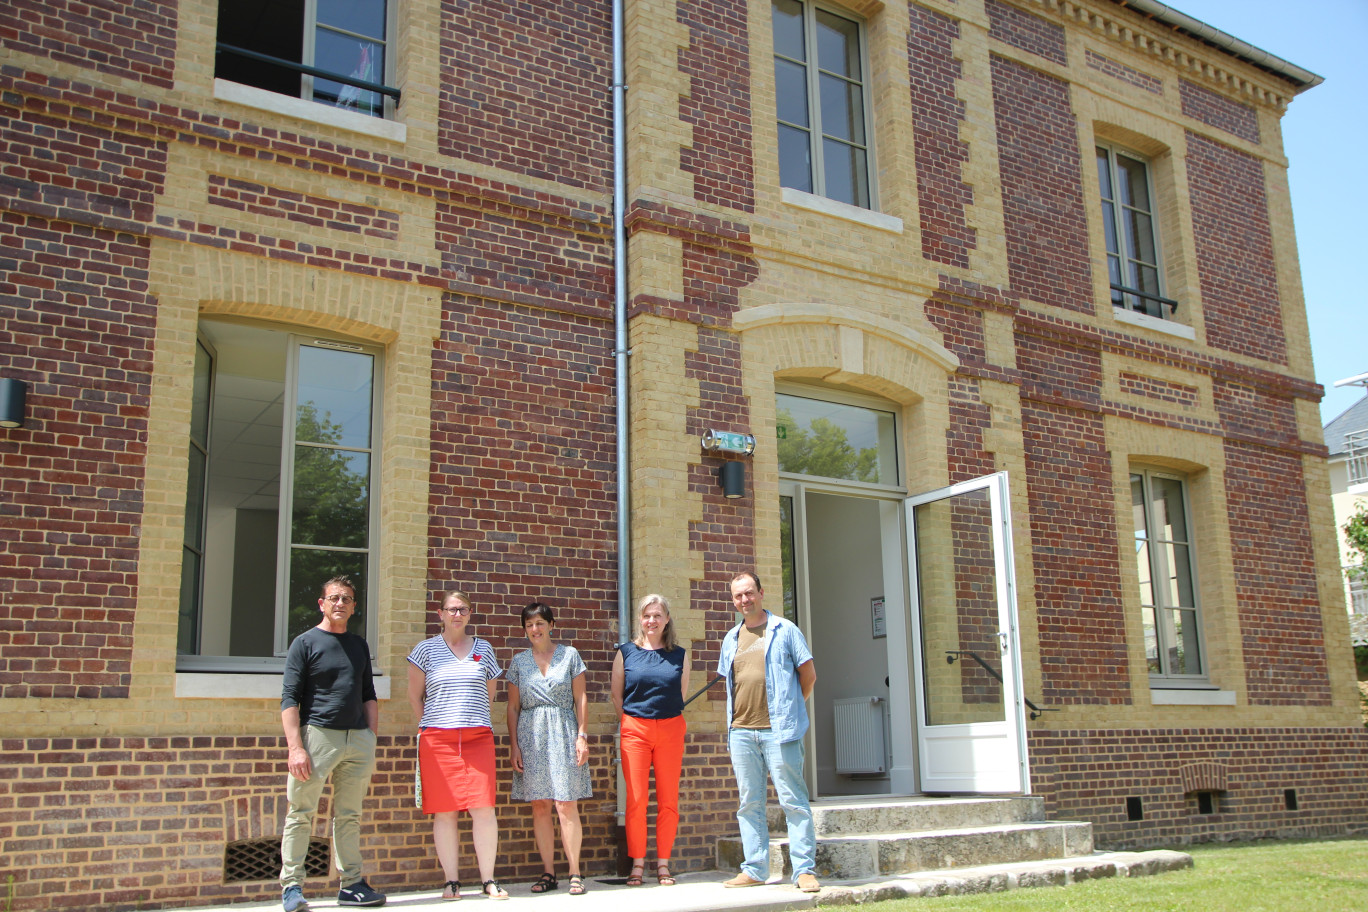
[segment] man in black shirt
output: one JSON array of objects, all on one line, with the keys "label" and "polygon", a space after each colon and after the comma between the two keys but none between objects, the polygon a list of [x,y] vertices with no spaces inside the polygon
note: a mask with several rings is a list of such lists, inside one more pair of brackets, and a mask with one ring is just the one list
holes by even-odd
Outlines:
[{"label": "man in black shirt", "polygon": [[303,895],[305,863],[314,818],[325,782],[332,778],[333,851],[340,871],[339,906],[380,906],[387,900],[363,880],[359,835],[361,806],[370,786],[378,729],[378,704],[372,677],[369,649],[363,638],[347,631],[348,621],[355,611],[355,587],[348,577],[340,576],[327,580],[318,601],[322,622],[294,639],[287,655],[282,694],[282,722],[288,748],[287,813],[282,834],[282,902],[285,912],[306,912],[308,907]]}]

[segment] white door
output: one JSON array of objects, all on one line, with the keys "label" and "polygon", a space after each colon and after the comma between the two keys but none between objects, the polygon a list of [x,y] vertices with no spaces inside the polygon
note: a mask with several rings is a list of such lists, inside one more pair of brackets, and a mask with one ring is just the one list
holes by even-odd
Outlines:
[{"label": "white door", "polygon": [[1030,793],[1030,784],[1024,737],[1025,728],[1017,624],[1007,475],[998,473],[906,499],[904,512],[908,535],[914,644],[913,655],[919,717],[918,734],[920,786],[924,793]]}]

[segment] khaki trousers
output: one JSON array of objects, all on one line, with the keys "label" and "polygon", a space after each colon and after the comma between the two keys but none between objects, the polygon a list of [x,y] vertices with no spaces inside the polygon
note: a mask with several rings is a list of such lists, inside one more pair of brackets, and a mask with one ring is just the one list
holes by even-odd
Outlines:
[{"label": "khaki trousers", "polygon": [[280,877],[282,889],[294,885],[302,886],[305,878],[305,863],[314,819],[325,783],[332,778],[332,842],[335,864],[340,874],[340,886],[347,887],[363,878],[359,833],[362,804],[368,791],[375,762],[376,736],[369,728],[352,730],[328,729],[309,725],[304,727],[304,745],[312,764],[312,773],[306,782],[287,776],[287,798],[289,805],[282,832],[282,867]]}]

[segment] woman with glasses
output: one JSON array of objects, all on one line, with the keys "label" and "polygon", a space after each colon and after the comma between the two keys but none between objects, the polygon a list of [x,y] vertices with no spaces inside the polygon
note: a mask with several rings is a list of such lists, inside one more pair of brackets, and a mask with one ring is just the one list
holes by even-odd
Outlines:
[{"label": "woman with glasses", "polygon": [[409,655],[409,702],[420,720],[419,755],[423,813],[433,815],[434,845],[446,879],[442,899],[460,900],[458,814],[464,810],[471,816],[473,841],[484,895],[499,901],[509,896],[493,877],[499,837],[494,809],[496,785],[495,754],[490,712],[498,677],[502,674],[490,643],[467,632],[472,604],[462,592],[445,591],[438,612],[442,633],[419,643]]},{"label": "woman with glasses", "polygon": [[532,602],[522,611],[521,619],[532,648],[515,655],[509,665],[507,709],[514,772],[510,798],[532,803],[534,835],[545,871],[530,890],[538,894],[558,889],[554,857],[553,805],[560,822],[561,840],[568,861],[570,895],[584,895],[586,888],[579,868],[582,830],[577,801],[592,796],[588,761],[586,667],[575,647],[554,642],[554,612],[546,603]]}]

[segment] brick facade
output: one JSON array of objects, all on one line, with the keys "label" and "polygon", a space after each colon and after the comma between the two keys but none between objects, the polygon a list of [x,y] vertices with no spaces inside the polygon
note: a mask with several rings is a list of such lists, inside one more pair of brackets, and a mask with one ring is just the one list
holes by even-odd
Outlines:
[{"label": "brick facade", "polygon": [[966,224],[965,207],[973,201],[973,190],[963,182],[962,172],[969,148],[960,138],[959,124],[964,118],[964,103],[955,96],[955,85],[963,70],[953,54],[954,41],[960,36],[956,20],[913,3],[909,5],[910,17],[908,58],[913,100],[913,125],[915,138],[923,256],[930,261],[965,267],[975,243],[975,232]]},{"label": "brick facade", "polygon": [[1008,261],[1012,289],[1022,296],[1087,314],[1093,311],[1091,269],[1088,255],[1088,221],[1079,177],[1082,165],[1068,83],[996,55],[991,60],[994,115],[996,119]]},{"label": "brick facade", "polygon": [[612,157],[610,111],[611,59],[609,7],[585,2],[444,0],[441,24],[441,97],[438,141],[441,153],[454,159],[491,165],[520,175],[547,179],[573,187],[602,190],[611,185]]},{"label": "brick facade", "polygon": [[[1361,828],[1366,812],[1365,773],[1360,759],[1368,745],[1368,736],[1361,728],[1335,730],[1295,727],[1212,728],[1127,730],[1119,729],[1057,730],[1032,734],[1030,744],[1034,777],[1052,819],[1090,818],[1098,844],[1119,848],[1179,844],[1220,839],[1331,835]],[[1215,814],[1199,814],[1195,790],[1216,791]],[[1127,798],[1139,798],[1142,820],[1128,818]],[[1070,781],[1088,782],[1087,794],[1065,784]],[[1296,810],[1290,808],[1289,790],[1295,793]]]},{"label": "brick facade", "polygon": [[[630,3],[629,250],[612,250],[609,7],[457,1],[406,5],[398,19],[400,101],[392,124],[293,99],[228,101],[213,81],[214,1],[10,5],[0,24],[0,376],[30,383],[26,426],[0,431],[0,695],[8,729],[0,745],[0,847],[15,875],[13,910],[154,908],[275,898],[275,882],[224,880],[228,843],[279,837],[284,750],[269,675],[210,674],[176,665],[195,337],[205,318],[328,336],[382,352],[377,538],[376,665],[383,686],[381,759],[366,808],[363,845],[372,884],[389,891],[431,889],[440,881],[428,822],[412,808],[412,733],[404,656],[433,630],[432,593],[462,587],[503,664],[525,644],[515,615],[531,598],[546,598],[588,665],[594,797],[583,802],[585,872],[602,877],[620,866],[608,676],[618,631],[617,494],[630,491],[632,595],[665,592],[702,688],[734,617],[726,587],[733,572],[754,566],[780,601],[780,482],[774,439],[776,388],[868,397],[899,421],[897,485],[857,492],[886,502],[999,471],[1009,475],[1025,693],[1050,712],[1027,724],[1033,783],[1054,817],[1092,820],[1100,846],[1142,846],[1249,835],[1331,834],[1364,828],[1367,751],[1325,563],[1335,555],[1333,532],[1317,504],[1325,470],[1295,259],[1281,151],[1268,128],[1298,87],[1110,1],[864,4],[878,192],[873,214],[794,204],[779,188],[772,132],[773,72],[752,60],[771,26],[752,3]],[[1129,520],[1132,463],[1178,472],[1190,480],[1212,703],[1185,706],[1148,679]],[[1122,319],[1108,303],[1092,138],[1152,155],[1169,287],[1184,297],[1172,321]],[[691,704],[676,869],[711,868],[718,838],[737,832],[722,692]],[[970,594],[946,636],[985,652],[995,638],[981,515],[964,509],[949,523],[967,560],[950,583]],[[613,261],[628,262],[631,476],[617,476]],[[526,807],[511,805],[500,772],[500,878],[528,879],[540,870]],[[698,439],[707,428],[755,434],[753,457],[704,454]],[[951,672],[962,701],[993,703],[998,688],[967,662]],[[735,458],[746,462],[745,496],[723,498],[715,472]],[[1218,813],[1196,815],[1196,792],[1217,793]],[[499,704],[495,739],[508,750]]]},{"label": "brick facade", "polygon": [[1286,349],[1267,198],[1262,163],[1252,156],[1204,136],[1187,133],[1187,167],[1191,194],[1198,262],[1210,346],[1279,364],[1286,364]]},{"label": "brick facade", "polygon": [[1179,80],[1179,92],[1183,114],[1196,119],[1205,124],[1255,144],[1260,143],[1260,134],[1256,110],[1251,106],[1230,100],[1218,93],[1187,80]]}]

